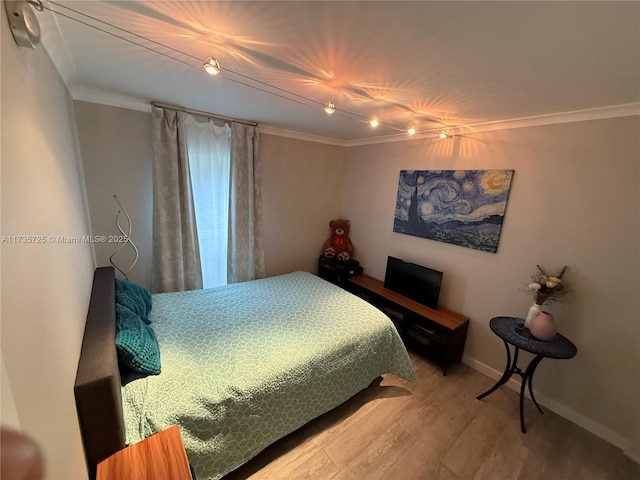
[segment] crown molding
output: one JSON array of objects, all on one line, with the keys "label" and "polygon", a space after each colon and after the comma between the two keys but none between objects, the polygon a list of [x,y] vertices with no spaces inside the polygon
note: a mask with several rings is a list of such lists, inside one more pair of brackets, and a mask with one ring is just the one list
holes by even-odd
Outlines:
[{"label": "crown molding", "polygon": [[[475,123],[465,125],[447,126],[446,129],[449,134],[455,136],[463,136],[467,134],[501,130],[587,121],[630,116],[640,116],[640,102],[573,111],[502,120]],[[412,136],[403,133],[380,137],[349,141],[345,142],[347,147],[384,143],[431,138],[436,138],[443,129],[419,132]]]},{"label": "crown molding", "polygon": [[138,97],[108,92],[102,89],[83,86],[71,86],[69,88],[72,98],[75,100],[111,106],[146,112],[151,112],[151,100]]},{"label": "crown molding", "polygon": [[477,132],[536,126],[578,122],[613,118],[631,116],[640,116],[640,102],[626,104],[609,106],[565,112],[511,119],[487,122],[483,122],[461,127],[459,133],[464,134],[466,129],[470,129],[470,131]]},{"label": "crown molding", "polygon": [[[449,135],[460,136],[476,133],[521,128],[587,121],[632,116],[640,116],[640,102],[557,113],[461,125],[450,125],[446,128]],[[419,132],[411,137],[405,133],[369,138],[346,140],[321,136],[284,129],[264,123],[260,123],[257,128],[260,133],[312,142],[345,147],[351,147],[395,142],[437,138],[442,129],[435,129]],[[109,92],[101,89],[84,86],[73,86],[69,88],[73,99],[77,100],[147,112],[151,111],[150,99],[146,99]]]},{"label": "crown molding", "polygon": [[349,141],[333,138],[320,136],[283,129],[265,124],[258,124],[258,133],[295,139],[319,143],[345,147],[349,145]]}]

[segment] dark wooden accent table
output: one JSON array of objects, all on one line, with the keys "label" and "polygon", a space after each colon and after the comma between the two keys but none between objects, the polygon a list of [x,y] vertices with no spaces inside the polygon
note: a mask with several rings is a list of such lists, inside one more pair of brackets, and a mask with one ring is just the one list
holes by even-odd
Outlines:
[{"label": "dark wooden accent table", "polygon": [[[495,317],[490,320],[490,329],[503,340],[507,354],[507,362],[503,375],[493,387],[475,398],[479,400],[491,394],[510,379],[513,373],[520,375],[522,379],[520,391],[520,420],[522,433],[526,433],[524,417],[524,396],[527,385],[532,400],[539,411],[543,413],[535,398],[532,387],[532,378],[537,366],[543,358],[569,359],[577,355],[577,347],[569,340],[559,333],[549,341],[539,340],[532,336],[528,329],[524,327],[524,319],[512,317]],[[524,372],[517,366],[519,349],[527,351],[536,355],[531,361]],[[514,355],[512,361],[509,345],[514,345]]]},{"label": "dark wooden accent table", "polygon": [[424,349],[433,351],[443,365],[443,371],[445,375],[449,364],[455,361],[461,361],[469,322],[468,317],[440,306],[435,310],[391,290],[385,288],[383,282],[367,275],[360,275],[348,278],[346,288],[363,298],[389,315],[396,325],[401,335],[406,342],[412,342]]}]

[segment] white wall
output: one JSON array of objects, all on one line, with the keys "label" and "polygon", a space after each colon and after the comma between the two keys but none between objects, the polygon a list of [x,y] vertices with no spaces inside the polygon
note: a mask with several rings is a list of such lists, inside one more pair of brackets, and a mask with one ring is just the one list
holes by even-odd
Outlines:
[{"label": "white wall", "polygon": [[79,479],[87,477],[73,394],[73,388],[90,293],[94,266],[92,245],[84,243],[60,244],[48,237],[88,235],[89,231],[71,100],[65,87],[42,46],[32,50],[18,47],[13,40],[4,12],[1,19],[1,150],[2,172],[1,186],[2,236],[25,235],[42,236],[46,244],[2,243],[1,294],[2,414],[4,424],[5,403],[14,402],[6,421],[34,438],[44,451],[47,479]]},{"label": "white wall", "polygon": [[[471,318],[464,360],[479,370],[496,375],[504,369],[504,349],[500,340],[492,334],[487,324],[492,317],[501,315],[524,316],[533,299],[521,290],[537,263],[552,268],[568,265],[570,269],[566,278],[575,291],[575,302],[555,311],[560,331],[574,341],[579,350],[576,358],[566,361],[543,360],[536,373],[535,386],[540,402],[627,450],[630,455],[640,459],[638,448],[640,389],[640,306],[637,293],[640,277],[639,117],[623,118],[480,133],[447,140],[419,140],[349,148],[346,156],[343,193],[343,212],[353,225],[353,240],[366,273],[382,280],[388,254],[444,271],[442,304]],[[399,170],[447,170],[482,169],[515,169],[498,252],[493,254],[392,232]]]},{"label": "white wall", "polygon": [[298,270],[317,272],[319,258],[324,242],[330,235],[329,221],[341,216],[342,190],[342,179],[345,153],[343,148],[324,144],[269,135],[261,135],[259,153],[263,166],[263,215],[266,274],[270,276]]},{"label": "white wall", "polygon": [[[151,118],[149,113],[79,101],[75,101],[74,105],[81,150],[93,236],[107,236],[107,242],[95,244],[97,266],[109,265],[109,257],[120,247],[122,243],[109,243],[108,238],[121,236],[115,225],[115,217],[119,207],[112,196],[116,195],[131,217],[132,223],[131,237],[139,250],[139,258],[128,279],[150,288],[151,274],[152,212],[152,169]],[[132,247],[126,246],[114,257],[115,263],[126,272],[135,258]],[[126,231],[127,223],[125,215],[120,215],[119,223]]]}]

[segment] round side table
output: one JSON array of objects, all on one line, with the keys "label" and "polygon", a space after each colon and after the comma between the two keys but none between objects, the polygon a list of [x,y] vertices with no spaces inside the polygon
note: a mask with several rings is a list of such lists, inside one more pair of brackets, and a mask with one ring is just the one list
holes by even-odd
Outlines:
[{"label": "round side table", "polygon": [[[524,396],[527,385],[532,400],[539,411],[543,413],[535,398],[532,387],[532,379],[536,368],[543,358],[569,359],[577,355],[577,347],[568,339],[559,333],[549,341],[539,340],[532,336],[528,329],[524,327],[524,319],[512,317],[495,317],[490,320],[490,327],[494,334],[502,339],[506,349],[507,359],[505,370],[502,376],[493,387],[475,398],[479,400],[491,394],[510,379],[514,373],[518,374],[522,379],[520,391],[520,420],[522,433],[526,433],[524,417]],[[535,356],[524,371],[517,366],[518,356],[520,349],[533,353]],[[514,353],[512,359],[509,345],[514,346]]]}]

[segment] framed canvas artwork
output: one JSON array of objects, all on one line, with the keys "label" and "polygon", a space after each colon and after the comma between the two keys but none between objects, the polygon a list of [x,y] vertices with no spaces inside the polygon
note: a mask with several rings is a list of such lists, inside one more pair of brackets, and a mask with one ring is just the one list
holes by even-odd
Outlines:
[{"label": "framed canvas artwork", "polygon": [[399,176],[394,225],[394,232],[402,233],[493,253],[497,251],[498,244],[514,170],[447,170],[432,171],[420,170],[402,170]]}]

